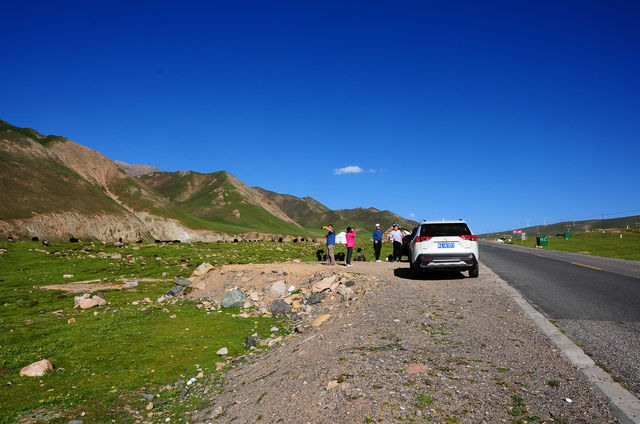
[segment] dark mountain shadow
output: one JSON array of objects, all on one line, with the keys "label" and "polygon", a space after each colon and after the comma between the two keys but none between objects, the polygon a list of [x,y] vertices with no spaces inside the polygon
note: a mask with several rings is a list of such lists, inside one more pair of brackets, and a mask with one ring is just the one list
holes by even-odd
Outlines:
[{"label": "dark mountain shadow", "polygon": [[394,276],[405,279],[416,280],[432,281],[437,280],[450,280],[463,279],[466,277],[459,271],[438,271],[420,272],[416,272],[408,268],[396,268],[394,271]]}]

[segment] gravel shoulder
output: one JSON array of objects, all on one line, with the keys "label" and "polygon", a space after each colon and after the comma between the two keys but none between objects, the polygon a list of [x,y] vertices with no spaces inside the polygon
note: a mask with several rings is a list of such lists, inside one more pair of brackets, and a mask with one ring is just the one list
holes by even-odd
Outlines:
[{"label": "gravel shoulder", "polygon": [[[275,423],[378,422],[510,422],[617,423],[604,403],[565,360],[499,285],[499,277],[486,267],[481,266],[479,279],[468,279],[459,273],[435,275],[419,280],[411,279],[407,263],[354,263],[347,271],[358,275],[357,283],[361,294],[350,301],[335,295],[313,308],[312,314],[301,319],[308,322],[325,313],[331,317],[323,324],[288,338],[266,353],[250,355],[234,364],[228,371],[218,392],[208,394],[210,406],[191,415],[193,422]],[[308,272],[328,268],[315,264]],[[342,273],[348,268],[333,267]]]}]

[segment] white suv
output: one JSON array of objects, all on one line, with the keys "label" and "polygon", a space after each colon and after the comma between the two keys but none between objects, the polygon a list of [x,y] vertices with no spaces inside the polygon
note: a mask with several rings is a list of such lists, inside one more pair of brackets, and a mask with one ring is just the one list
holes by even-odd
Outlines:
[{"label": "white suv", "polygon": [[471,278],[478,278],[478,243],[465,221],[423,221],[414,229],[412,238],[409,247],[410,251],[409,258],[412,270],[468,270]]}]

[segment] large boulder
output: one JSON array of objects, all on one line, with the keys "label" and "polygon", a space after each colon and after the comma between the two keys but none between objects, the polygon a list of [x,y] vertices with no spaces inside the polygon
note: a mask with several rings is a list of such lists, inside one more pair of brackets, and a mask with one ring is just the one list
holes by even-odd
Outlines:
[{"label": "large boulder", "polygon": [[221,308],[235,308],[242,307],[244,304],[246,296],[245,293],[238,289],[233,289],[227,293],[221,302]]},{"label": "large boulder", "polygon": [[22,376],[28,376],[33,377],[38,376],[42,376],[49,370],[53,370],[53,367],[50,361],[46,359],[33,363],[21,369],[20,374]]},{"label": "large boulder", "polygon": [[281,299],[277,299],[272,302],[272,303],[270,307],[271,313],[272,311],[273,316],[277,317],[278,316],[283,316],[291,312],[291,306],[283,300]]}]

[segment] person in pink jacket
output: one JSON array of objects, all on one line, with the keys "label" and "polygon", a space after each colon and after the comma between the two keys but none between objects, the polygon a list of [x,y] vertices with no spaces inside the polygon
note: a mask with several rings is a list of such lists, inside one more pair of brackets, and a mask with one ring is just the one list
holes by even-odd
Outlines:
[{"label": "person in pink jacket", "polygon": [[347,227],[346,234],[346,245],[347,249],[346,266],[352,266],[351,264],[351,260],[355,243],[356,234],[355,230],[350,227]]}]

